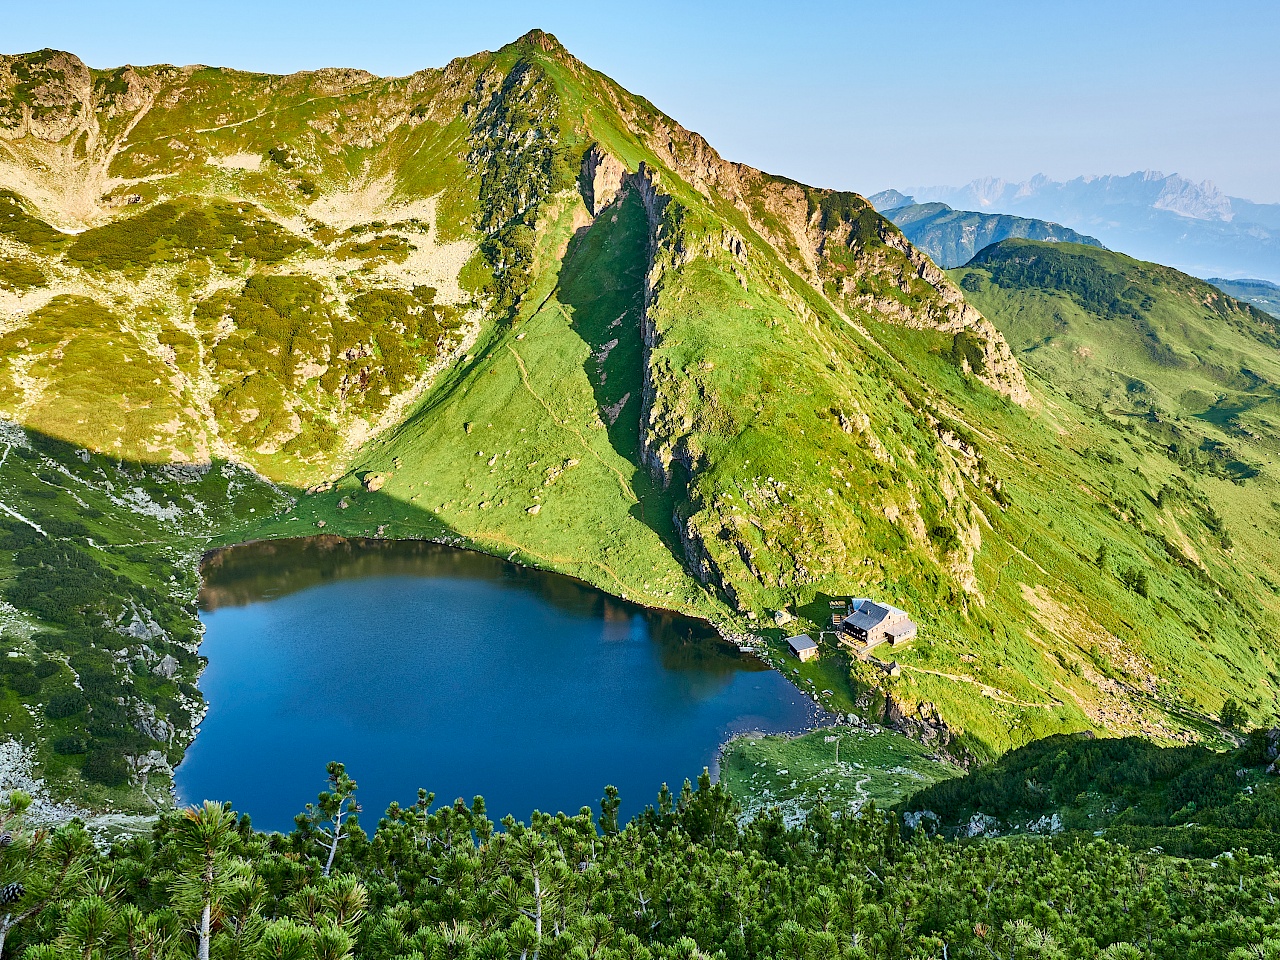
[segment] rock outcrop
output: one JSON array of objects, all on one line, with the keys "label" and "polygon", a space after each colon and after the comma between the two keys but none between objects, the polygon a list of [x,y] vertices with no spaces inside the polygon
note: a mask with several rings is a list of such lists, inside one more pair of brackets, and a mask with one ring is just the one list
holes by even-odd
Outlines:
[{"label": "rock outcrop", "polygon": [[980,368],[970,371],[983,382],[1019,405],[1025,405],[1032,400],[1023,372],[1002,334],[977,310],[965,301],[962,293],[928,256],[909,242],[899,231],[886,221],[882,221],[881,238],[886,245],[903,253],[917,276],[936,292],[936,298],[925,302],[919,310],[909,311],[896,301],[885,298],[869,298],[868,304],[880,312],[897,317],[905,325],[949,333],[972,332],[983,353]]},{"label": "rock outcrop", "polygon": [[582,183],[583,198],[592,216],[597,216],[603,208],[613,200],[621,189],[627,172],[624,164],[619,160],[595,144],[586,153],[583,160]]},{"label": "rock outcrop", "polygon": [[33,54],[0,57],[0,89],[10,94],[0,104],[0,135],[15,140],[29,135],[46,142],[55,143],[64,139],[85,122],[90,113],[93,81],[88,68],[77,56],[61,51],[43,50]]},{"label": "rock outcrop", "polygon": [[891,693],[886,695],[883,724],[934,749],[940,755],[945,756],[961,767],[968,768],[974,759],[963,745],[959,743],[956,735],[933,703],[925,701],[914,705],[903,703]]},{"label": "rock outcrop", "polygon": [[[713,190],[734,204],[757,232],[791,267],[820,289],[835,278],[848,305],[904,325],[947,332],[971,331],[984,359],[980,369],[970,370],[980,381],[1022,406],[1031,399],[1022,370],[1000,332],[965,301],[962,293],[937,266],[859,195],[810,188],[722,158],[701,136],[671,122],[660,122],[646,134],[650,147],[680,176],[708,197]],[[884,279],[901,290],[910,290],[912,279],[923,281],[932,292],[909,305],[891,297],[859,292],[859,280],[871,274]],[[858,262],[853,270],[832,270],[832,257],[838,247],[843,261],[851,251]],[[869,225],[879,243],[857,243],[854,218],[862,229]],[[746,252],[740,237],[725,244],[736,256]]]},{"label": "rock outcrop", "polygon": [[166,654],[152,669],[152,673],[165,679],[172,679],[177,675],[179,667],[179,663],[172,655]]},{"label": "rock outcrop", "polygon": [[172,741],[176,731],[174,724],[165,718],[158,716],[155,706],[144,701],[138,701],[134,704],[135,710],[134,726],[141,733],[160,743],[168,744]]},{"label": "rock outcrop", "polygon": [[168,636],[164,629],[156,622],[150,610],[144,607],[140,609],[135,603],[130,603],[114,627],[115,631],[124,636],[144,641],[168,640]]}]

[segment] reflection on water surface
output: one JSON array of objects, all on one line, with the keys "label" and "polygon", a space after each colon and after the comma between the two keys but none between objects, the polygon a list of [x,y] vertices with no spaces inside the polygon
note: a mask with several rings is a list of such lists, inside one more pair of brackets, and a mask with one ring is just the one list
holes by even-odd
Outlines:
[{"label": "reflection on water surface", "polygon": [[341,759],[358,781],[370,825],[391,800],[411,801],[421,785],[443,801],[484,794],[491,815],[526,817],[532,809],[573,811],[597,802],[607,782],[622,790],[624,816],[652,801],[661,782],[679,783],[713,764],[718,745],[733,732],[798,730],[813,720],[813,704],[779,675],[724,642],[705,623],[621,601],[573,579],[432,543],[316,538],[244,545],[215,554],[206,562],[200,602],[209,665],[200,682],[211,708],[176,778],[182,800],[229,799],[263,828],[283,830],[322,785],[324,763]]}]

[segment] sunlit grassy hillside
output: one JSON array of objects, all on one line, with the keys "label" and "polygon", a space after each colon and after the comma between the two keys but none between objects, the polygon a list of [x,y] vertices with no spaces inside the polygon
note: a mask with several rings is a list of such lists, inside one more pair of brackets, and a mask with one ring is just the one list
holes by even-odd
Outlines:
[{"label": "sunlit grassy hillside", "polygon": [[[21,680],[12,689],[12,732],[35,742],[69,794],[133,778],[138,756],[179,757],[199,710],[196,657],[175,655],[187,705],[161,684],[131,680],[144,640],[122,627],[170,597],[166,635],[194,633],[191,573],[171,582],[171,554],[187,572],[207,544],[315,532],[440,539],[572,574],[635,600],[704,615],[792,670],[771,615],[786,608],[811,632],[826,624],[830,596],[872,594],[907,608],[922,626],[895,676],[833,647],[800,674],[830,707],[888,724],[957,759],[985,757],[1044,734],[1091,728],[1182,740],[1217,735],[1209,719],[1232,694],[1261,716],[1274,710],[1276,588],[1268,404],[1276,347],[1256,315],[1220,294],[1211,302],[1148,266],[1111,258],[1042,272],[991,259],[951,279],[857,195],[809,187],[724,160],[704,141],[536,31],[510,45],[399,79],[337,69],[280,77],[209,68],[137,67],[99,73],[56,51],[0,59],[0,411],[17,425],[8,446],[40,455],[5,459],[3,568],[10,666],[45,671],[75,646],[118,651],[97,666],[100,695],[59,720],[77,752],[52,757],[47,720],[52,687]],[[91,571],[113,570],[112,551],[146,541],[123,580],[97,576],[55,617],[20,587],[48,550],[74,550]],[[153,530],[146,505],[121,493],[112,469],[155,485],[173,511]],[[76,477],[91,466],[99,493],[77,499],[36,484],[41,471]],[[1047,346],[1046,310],[1092,354]],[[84,510],[101,511],[96,527],[45,525],[42,516],[73,524]],[[206,496],[202,480],[227,470],[237,479]],[[1055,257],[1114,256],[1063,246]]]}]

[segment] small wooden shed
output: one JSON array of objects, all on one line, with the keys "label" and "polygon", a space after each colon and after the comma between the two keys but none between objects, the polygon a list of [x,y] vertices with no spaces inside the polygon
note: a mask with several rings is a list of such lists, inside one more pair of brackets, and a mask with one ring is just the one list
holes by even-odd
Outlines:
[{"label": "small wooden shed", "polygon": [[817,659],[819,652],[817,644],[807,635],[799,635],[788,638],[787,642],[793,654],[803,662]]}]

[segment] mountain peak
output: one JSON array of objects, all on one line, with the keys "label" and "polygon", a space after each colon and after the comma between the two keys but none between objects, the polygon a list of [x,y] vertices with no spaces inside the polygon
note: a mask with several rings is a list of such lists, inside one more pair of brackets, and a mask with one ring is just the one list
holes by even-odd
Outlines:
[{"label": "mountain peak", "polygon": [[877,211],[884,211],[916,203],[914,197],[908,196],[895,189],[887,189],[866,198]]},{"label": "mountain peak", "polygon": [[519,38],[513,45],[520,46],[534,46],[547,53],[554,55],[568,55],[568,51],[555,35],[535,27]]},{"label": "mountain peak", "polygon": [[982,177],[962,186],[921,186],[904,188],[902,193],[914,196],[917,202],[942,201],[956,209],[1013,215],[1059,223],[1097,237],[1105,245],[1143,259],[1170,265],[1195,275],[1280,277],[1280,204],[1263,204],[1228,195],[1211,180],[1195,181],[1182,175],[1149,168],[1118,175],[1083,175],[1066,181],[1038,175],[1022,183]]},{"label": "mountain peak", "polygon": [[87,66],[75,53],[47,47],[42,49],[25,53],[6,55],[0,54],[0,71],[13,71],[16,66],[19,70],[14,79],[18,84],[38,84],[43,76],[52,72],[75,73],[87,71]]},{"label": "mountain peak", "polygon": [[1163,179],[1163,188],[1153,204],[1155,209],[1162,209],[1193,219],[1231,221],[1233,214],[1230,200],[1210,179],[1197,184],[1176,174]]}]

